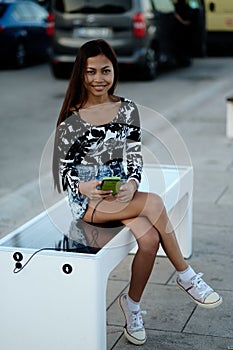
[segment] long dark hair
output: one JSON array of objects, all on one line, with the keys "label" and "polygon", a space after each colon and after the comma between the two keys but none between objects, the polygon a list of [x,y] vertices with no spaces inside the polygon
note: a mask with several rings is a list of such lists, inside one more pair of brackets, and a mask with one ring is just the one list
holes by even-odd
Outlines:
[{"label": "long dark hair", "polygon": [[[89,41],[82,45],[78,51],[71,76],[69,83],[62,106],[56,125],[57,127],[69,117],[71,109],[77,106],[80,108],[84,105],[87,100],[87,92],[84,83],[87,60],[90,57],[94,57],[100,54],[105,55],[111,62],[113,66],[114,72],[114,78],[113,83],[111,87],[108,92],[109,95],[113,95],[119,79],[119,72],[117,58],[115,53],[111,46],[104,40],[100,39]],[[58,145],[57,129],[56,129],[54,145],[53,160],[53,168],[54,186],[60,193],[59,168]]]}]

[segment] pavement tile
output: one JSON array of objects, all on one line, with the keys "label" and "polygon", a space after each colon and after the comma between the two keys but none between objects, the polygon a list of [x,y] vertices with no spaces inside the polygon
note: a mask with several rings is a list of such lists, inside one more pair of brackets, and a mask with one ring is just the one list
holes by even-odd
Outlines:
[{"label": "pavement tile", "polygon": [[199,307],[196,308],[184,330],[187,333],[217,336],[218,337],[233,338],[233,329],[232,325],[233,325],[232,319],[233,311],[233,296],[232,291],[222,291],[221,294],[224,301],[221,306],[217,308],[209,310]]},{"label": "pavement tile", "polygon": [[111,272],[109,276],[109,280],[114,280],[129,281],[131,273],[131,267],[132,261],[134,256],[132,255],[127,255],[124,260],[122,260],[120,264]]},{"label": "pavement tile", "polygon": [[165,284],[169,281],[171,277],[175,272],[175,270],[173,266],[167,257],[157,257],[155,263],[155,264],[150,277],[148,283]]},{"label": "pavement tile", "polygon": [[195,308],[195,304],[187,298],[184,298],[179,288],[175,286],[148,284],[143,296],[142,305],[143,309],[147,310],[147,314],[144,318],[146,328],[151,329],[169,331],[174,331],[181,332],[194,309]]},{"label": "pavement tile", "polygon": [[[227,147],[222,147],[221,145],[217,145],[217,147],[210,151],[208,151],[209,145],[207,144],[212,142],[211,138],[207,140],[210,142],[204,142],[198,138],[195,145],[194,144],[189,146],[188,147],[194,167],[194,171],[196,169],[204,171],[210,171],[215,172],[222,171],[228,167],[232,160],[232,155],[231,157],[232,150]],[[207,155],[202,153],[204,148],[206,153],[210,153]],[[222,149],[218,152],[217,150],[219,146]],[[226,154],[223,156],[224,151]],[[216,149],[216,153],[214,152]],[[197,153],[200,152],[200,154]]]},{"label": "pavement tile", "polygon": [[232,230],[233,224],[232,205],[223,205],[210,203],[198,202],[199,203],[194,203],[193,212],[193,223],[196,224],[209,225],[230,227]]},{"label": "pavement tile", "polygon": [[108,280],[106,295],[106,298],[107,310],[115,299],[116,300],[120,293],[121,295],[122,291],[126,289],[128,285],[128,282],[122,281],[118,281]]},{"label": "pavement tile", "polygon": [[233,239],[232,228],[228,226],[220,226],[204,225],[195,224],[193,227],[193,255],[199,254],[211,254],[222,255],[223,260],[227,256],[232,256],[233,252],[232,248],[233,246]]},{"label": "pavement tile", "polygon": [[[219,202],[220,204],[227,204],[232,205],[232,201],[227,203],[221,203],[221,197],[227,193],[228,193],[230,187],[232,183],[232,173],[230,172],[216,171],[208,170],[204,172],[200,170],[196,171],[194,169],[194,182],[193,197],[194,203],[204,202],[213,203]],[[219,201],[220,198],[220,202]]]},{"label": "pavement tile", "polygon": [[[227,171],[233,172],[233,160],[232,160],[229,165],[227,169]],[[233,142],[232,143],[233,145]],[[233,147],[233,146],[232,145],[232,147]]]},{"label": "pavement tile", "polygon": [[227,139],[225,135],[226,134],[225,127],[225,118],[223,123],[217,122],[203,121],[204,115],[203,113],[202,120],[198,120],[194,115],[193,120],[189,119],[180,123],[177,127],[186,144],[191,157],[192,163],[196,172],[202,171],[202,173],[210,171],[214,172],[223,171],[229,168],[232,164],[232,158],[233,144],[232,140]]},{"label": "pavement tile", "polygon": [[230,183],[227,183],[226,189],[224,193],[222,195],[218,202],[221,205],[228,205],[233,207],[232,202],[233,204],[233,185],[232,176],[232,172],[230,172],[228,173],[231,178],[231,179]]},{"label": "pavement tile", "polygon": [[[151,283],[156,282],[154,283],[164,284],[169,280],[171,276],[175,271],[174,267],[172,265],[169,260],[165,257],[159,257],[159,255],[156,259],[154,267],[149,280],[148,282]],[[134,256],[133,254],[130,254],[112,271],[109,277],[109,280],[120,281],[125,281],[129,282],[130,281],[131,271],[131,266]]]},{"label": "pavement tile", "polygon": [[122,327],[107,326],[107,350],[108,350],[112,349],[117,341],[121,338],[123,334],[123,330]]},{"label": "pavement tile", "polygon": [[[144,350],[200,350],[227,350],[229,346],[233,344],[233,338],[224,338],[212,336],[204,336],[196,334],[180,333],[173,332],[155,331],[147,330],[147,334],[148,338],[146,343],[140,348]],[[114,350],[126,350],[135,349],[135,345],[130,344],[123,336],[114,348]]]},{"label": "pavement tile", "polygon": [[[189,318],[195,307],[195,304],[187,298],[184,297],[178,287],[164,285],[148,284],[146,288],[142,299],[141,306],[142,309],[147,311],[147,315],[144,318],[146,328],[165,331],[169,330],[174,331],[181,332]],[[124,318],[117,301],[108,309],[108,324],[122,326],[124,325]]]}]

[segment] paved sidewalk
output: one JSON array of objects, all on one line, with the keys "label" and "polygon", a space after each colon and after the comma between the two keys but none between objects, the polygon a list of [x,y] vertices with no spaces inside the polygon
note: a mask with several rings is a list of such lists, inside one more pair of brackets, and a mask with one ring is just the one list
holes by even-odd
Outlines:
[{"label": "paved sidewalk", "polygon": [[[228,140],[225,135],[226,108],[225,101],[230,92],[233,94],[232,86],[233,76],[231,76],[228,82],[216,87],[214,95],[199,100],[198,104],[186,115],[179,115],[179,111],[174,110],[175,116],[173,124],[177,128],[184,139],[189,150],[194,168],[193,226],[193,255],[188,261],[197,272],[203,272],[205,280],[222,295],[224,302],[219,308],[207,310],[195,305],[176,285],[175,280],[176,274],[174,268],[166,257],[158,257],[151,277],[144,294],[142,302],[142,309],[147,309],[147,314],[144,318],[148,336],[148,341],[141,348],[148,350],[223,350],[233,347],[233,280],[232,276],[233,260],[233,165],[233,140]],[[116,299],[122,291],[127,289],[130,275],[130,266],[133,258],[132,254],[126,258],[111,274],[108,285],[108,313],[108,349],[132,349],[136,347],[127,342],[122,334],[122,328],[124,321]],[[169,114],[172,120],[172,109]]]}]

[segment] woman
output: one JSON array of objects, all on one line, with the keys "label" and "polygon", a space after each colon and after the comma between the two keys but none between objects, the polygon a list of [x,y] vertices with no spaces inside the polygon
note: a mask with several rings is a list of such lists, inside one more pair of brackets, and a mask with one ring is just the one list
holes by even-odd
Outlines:
[{"label": "woman", "polygon": [[[204,307],[211,308],[221,304],[222,298],[201,279],[202,274],[196,274],[183,258],[172,227],[167,215],[162,199],[156,194],[140,192],[138,188],[141,178],[142,167],[140,122],[137,107],[133,102],[114,94],[118,79],[118,69],[116,56],[111,47],[103,40],[94,40],[86,43],[79,50],[61,111],[58,119],[54,153],[54,172],[55,184],[60,191],[59,170],[61,175],[63,190],[67,190],[70,206],[75,219],[81,219],[87,223],[104,224],[111,221],[119,221],[131,229],[138,243],[138,249],[132,264],[132,274],[128,293],[120,295],[119,302],[126,320],[126,325],[124,331],[128,340],[135,344],[143,344],[146,340],[146,335],[142,319],[142,312],[140,308],[140,301],[145,287],[152,270],[160,241],[171,262],[178,272],[177,283],[195,302]],[[124,180],[118,194],[114,196],[110,190],[100,190],[102,176],[120,176]],[[123,160],[126,160],[127,170],[124,169]]]}]

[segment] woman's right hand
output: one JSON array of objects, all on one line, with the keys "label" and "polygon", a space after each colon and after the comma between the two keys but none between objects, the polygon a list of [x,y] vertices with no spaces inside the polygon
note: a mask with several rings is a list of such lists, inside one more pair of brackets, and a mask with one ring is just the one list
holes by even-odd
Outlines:
[{"label": "woman's right hand", "polygon": [[96,200],[101,198],[110,197],[112,196],[112,191],[108,191],[99,189],[97,189],[97,186],[100,186],[102,182],[103,181],[97,180],[90,180],[92,181],[84,182],[80,182],[79,185],[79,192],[84,195],[85,195],[92,200]]}]

